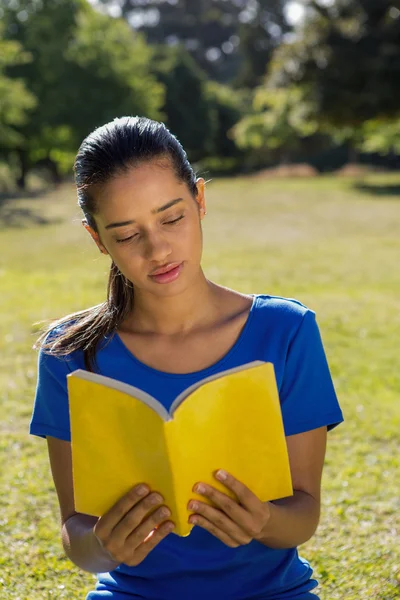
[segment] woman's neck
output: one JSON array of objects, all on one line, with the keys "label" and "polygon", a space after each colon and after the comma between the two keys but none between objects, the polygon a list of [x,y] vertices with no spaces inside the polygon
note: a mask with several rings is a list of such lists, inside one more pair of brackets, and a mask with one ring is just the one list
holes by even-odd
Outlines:
[{"label": "woman's neck", "polygon": [[152,333],[162,335],[185,335],[200,327],[205,326],[215,320],[220,311],[220,299],[223,288],[209,281],[203,276],[197,284],[192,285],[180,294],[164,297],[149,295],[142,296],[139,291],[134,293],[134,307],[131,314],[124,321],[120,329],[136,333]]}]

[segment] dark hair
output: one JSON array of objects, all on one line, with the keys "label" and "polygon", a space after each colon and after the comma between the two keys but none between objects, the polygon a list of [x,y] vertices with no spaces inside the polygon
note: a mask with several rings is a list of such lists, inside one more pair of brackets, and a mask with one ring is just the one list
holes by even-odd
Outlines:
[{"label": "dark hair", "polygon": [[[191,194],[197,196],[196,176],[184,150],[177,138],[170,132],[164,124],[144,117],[133,117],[125,116],[114,120],[96,129],[83,140],[76,157],[74,167],[78,198],[78,203],[88,224],[97,232],[97,228],[94,216],[97,211],[96,201],[93,194],[93,186],[105,183],[134,167],[148,161],[156,160],[160,166],[172,167],[178,180],[186,183]],[[66,316],[50,323],[40,335],[33,347],[58,356],[65,356],[76,350],[83,350],[86,369],[92,371],[96,364],[96,352],[99,342],[115,330],[132,308],[134,291],[132,283],[121,273],[116,265],[112,261],[107,288],[107,300],[101,304]],[[46,336],[56,328],[60,328],[55,340],[53,335]]]}]

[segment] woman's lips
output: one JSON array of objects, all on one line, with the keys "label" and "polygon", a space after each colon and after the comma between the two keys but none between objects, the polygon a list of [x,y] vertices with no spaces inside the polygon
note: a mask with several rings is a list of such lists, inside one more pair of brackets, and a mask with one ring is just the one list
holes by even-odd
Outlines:
[{"label": "woman's lips", "polygon": [[179,264],[165,272],[151,275],[150,276],[155,282],[160,283],[170,283],[178,278],[183,267],[183,263],[179,263]]}]

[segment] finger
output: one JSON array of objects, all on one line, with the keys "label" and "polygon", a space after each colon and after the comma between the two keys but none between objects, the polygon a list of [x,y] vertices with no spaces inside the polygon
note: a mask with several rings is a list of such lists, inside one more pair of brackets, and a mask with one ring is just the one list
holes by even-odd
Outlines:
[{"label": "finger", "polygon": [[125,546],[131,551],[136,550],[139,546],[148,537],[152,530],[158,527],[171,516],[171,512],[168,507],[162,506],[145,519],[134,531],[132,531],[125,541]]},{"label": "finger", "polygon": [[195,524],[205,529],[210,533],[219,539],[228,546],[233,548],[237,548],[240,544],[233,539],[227,534],[221,530],[214,524],[209,521],[204,517],[196,514],[196,516],[191,518],[195,519]]},{"label": "finger", "polygon": [[189,503],[189,508],[192,504],[197,506],[195,515],[190,517],[188,521],[193,522],[199,515],[203,517],[214,526],[240,545],[248,544],[252,541],[252,537],[220,510],[198,501]]},{"label": "finger", "polygon": [[246,486],[232,475],[221,469],[214,474],[217,480],[220,482],[234,493],[238,499],[240,504],[250,512],[254,513],[259,510],[262,503],[260,499]]},{"label": "finger", "polygon": [[138,484],[122,497],[105,513],[100,518],[94,527],[94,531],[97,537],[102,540],[107,539],[114,528],[129,511],[132,507],[139,503],[144,497],[150,493],[150,489],[145,484]]},{"label": "finger", "polygon": [[154,531],[150,537],[148,536],[146,540],[139,545],[134,552],[133,556],[128,557],[126,564],[133,566],[138,564],[144,560],[144,559],[159,542],[172,532],[175,526],[175,524],[171,521],[166,521],[156,529]]},{"label": "finger", "polygon": [[[210,499],[215,506],[221,510],[234,522],[245,531],[251,532],[253,520],[253,515],[235,501],[222,492],[208,485],[201,483],[199,487],[194,485],[194,492],[201,494]],[[189,508],[194,504],[189,503]],[[197,512],[196,507],[190,510],[194,510]]]},{"label": "finger", "polygon": [[137,528],[149,512],[162,504],[164,498],[158,493],[153,492],[147,496],[134,506],[128,512],[114,528],[109,537],[115,537],[124,542],[127,537]]}]

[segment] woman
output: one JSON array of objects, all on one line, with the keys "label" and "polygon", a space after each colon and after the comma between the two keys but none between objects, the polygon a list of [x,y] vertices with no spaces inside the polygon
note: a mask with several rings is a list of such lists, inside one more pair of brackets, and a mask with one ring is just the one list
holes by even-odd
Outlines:
[{"label": "woman", "polygon": [[[343,420],[331,378],[314,312],[297,300],[264,294],[246,295],[207,280],[201,268],[202,240],[201,221],[206,214],[205,181],[196,177],[179,142],[162,123],[139,117],[121,117],[95,130],[83,142],[76,157],[75,170],[79,204],[84,214],[83,224],[101,252],[111,257],[107,302],[67,316],[52,324],[39,338],[38,380],[30,433],[47,438],[52,472],[60,504],[63,546],[70,559],[82,569],[99,574],[96,589],[88,594],[87,600],[114,599],[179,600],[222,599],[309,600],[318,598],[311,592],[318,584],[309,563],[298,556],[297,546],[309,540],[317,529],[320,513],[320,489],[327,433]],[[137,386],[160,399],[167,409],[179,393],[202,378],[254,360],[273,361],[278,385],[294,491],[293,496],[263,503],[229,472],[222,482],[235,493],[237,501],[207,485],[198,493],[213,500],[214,507],[202,502],[188,504],[194,526],[188,538],[173,534],[174,524],[160,494],[142,482],[132,482],[133,488],[99,519],[74,512],[69,422],[66,374],[81,367]]]}]

